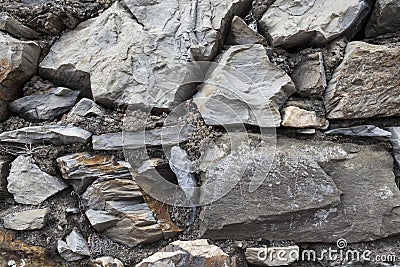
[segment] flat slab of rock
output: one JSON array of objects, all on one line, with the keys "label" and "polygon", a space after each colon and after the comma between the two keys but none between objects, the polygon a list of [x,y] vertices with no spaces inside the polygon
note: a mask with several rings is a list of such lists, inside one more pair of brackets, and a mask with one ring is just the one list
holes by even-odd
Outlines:
[{"label": "flat slab of rock", "polygon": [[297,128],[317,128],[315,129],[327,128],[329,123],[324,117],[318,116],[316,112],[312,111],[305,110],[295,106],[289,106],[283,109],[283,113],[282,126],[292,127]]},{"label": "flat slab of rock", "polygon": [[57,250],[61,257],[62,257],[67,261],[71,262],[72,261],[76,261],[84,258],[85,257],[90,256],[90,252],[87,241],[85,239],[79,231],[75,228],[74,228],[72,232],[68,235],[66,237],[65,241],[61,240],[58,240]]},{"label": "flat slab of rock", "polygon": [[289,76],[282,70],[269,61],[265,49],[262,45],[256,44],[254,45],[246,45],[234,46],[230,48],[222,54],[218,62],[208,74],[205,81],[193,99],[206,123],[210,125],[231,125],[242,124],[257,125],[261,127],[279,127],[281,120],[279,109],[284,103],[289,96],[295,92],[295,87]]},{"label": "flat slab of rock", "polygon": [[215,245],[210,245],[206,239],[197,239],[199,240],[187,241],[177,241],[173,242],[158,252],[138,263],[135,267],[151,267],[174,266],[178,267],[195,266],[207,267],[218,266],[222,266],[231,267],[236,266],[234,260],[229,257],[222,249]]},{"label": "flat slab of rock", "polygon": [[38,205],[51,196],[67,188],[69,186],[58,178],[41,171],[37,165],[33,163],[31,157],[19,156],[12,163],[10,172],[7,181],[8,181],[7,188],[10,193],[14,196],[14,199],[17,203],[26,204]]},{"label": "flat slab of rock", "polygon": [[67,88],[58,87],[53,89],[49,92],[44,94],[32,95],[21,98],[14,101],[9,104],[10,110],[16,113],[27,120],[34,121],[48,120],[52,120],[56,117],[70,110],[74,105],[80,93],[79,91],[74,91]]},{"label": "flat slab of rock", "polygon": [[78,127],[71,126],[49,125],[43,126],[35,126],[22,128],[15,130],[11,131],[7,131],[0,134],[0,142],[7,142],[16,143],[31,144],[48,143],[56,145],[79,143],[87,143],[92,135],[91,133]]},{"label": "flat slab of rock", "polygon": [[341,64],[337,67],[329,84],[325,92],[324,99],[328,119],[347,119],[377,117],[400,116],[399,102],[400,104],[400,78],[399,74],[400,56],[400,46],[389,47],[384,45],[374,45],[362,42],[357,41],[348,43],[344,58]]},{"label": "flat slab of rock", "polygon": [[400,28],[400,19],[398,15],[400,11],[400,2],[396,0],[377,0],[374,6],[374,8],[365,30],[366,37],[375,37],[382,34],[398,32]]},{"label": "flat slab of rock", "polygon": [[300,254],[300,250],[298,246],[289,246],[287,247],[276,247],[254,248],[247,248],[245,252],[246,261],[253,265],[260,266],[286,266],[298,260]]},{"label": "flat slab of rock", "polygon": [[360,22],[369,14],[370,6],[367,1],[351,0],[328,0],[324,1],[306,0],[301,1],[293,0],[277,0],[265,13],[259,22],[261,33],[270,40],[272,46],[284,46],[288,47],[299,46],[320,45],[328,42],[341,35],[346,34],[351,38],[361,29],[362,25]]},{"label": "flat slab of rock", "polygon": [[93,182],[96,180],[110,180],[118,178],[123,179],[131,179],[132,177],[128,167],[130,163],[120,161],[113,156],[99,155],[88,153],[77,153],[58,158],[57,161],[64,179],[70,183],[76,192],[81,193]]},{"label": "flat slab of rock", "polygon": [[40,209],[23,211],[10,214],[3,217],[3,226],[8,229],[20,231],[23,230],[34,230],[41,229],[45,224],[46,217],[49,212],[47,208],[43,209]]},{"label": "flat slab of rock", "polygon": [[24,25],[14,18],[10,16],[3,13],[1,14],[0,15],[0,30],[8,33],[13,36],[17,38],[36,39],[40,38],[40,34],[37,32]]},{"label": "flat slab of rock", "polygon": [[98,105],[92,100],[91,99],[83,98],[76,104],[68,114],[69,117],[75,115],[83,117],[90,116],[100,116],[105,114],[105,109]]},{"label": "flat slab of rock", "polygon": [[[278,139],[276,154],[269,174],[259,188],[252,193],[248,192],[250,182],[247,174],[228,194],[210,205],[205,207],[201,213],[201,236],[217,239],[235,239],[264,238],[270,240],[292,240],[296,242],[323,242],[334,243],[340,238],[344,238],[349,242],[369,241],[400,233],[399,213],[400,193],[395,183],[393,171],[393,158],[385,149],[372,145],[337,144],[324,141],[311,141],[282,138]],[[260,162],[252,166],[249,172],[254,169],[258,175],[268,173],[270,164],[262,153],[257,158],[258,149],[253,149],[248,152]],[[243,163],[249,155],[243,153],[236,163],[243,169]],[[205,178],[218,179],[215,172],[207,172]]]},{"label": "flat slab of rock", "polygon": [[22,92],[22,85],[26,82],[37,72],[37,64],[41,49],[35,42],[29,41],[21,41],[12,37],[6,33],[0,32],[0,121],[7,119],[9,113],[6,105],[17,98]]},{"label": "flat slab of rock", "polygon": [[231,29],[227,40],[228,43],[233,45],[256,44],[268,45],[267,44],[267,42],[265,38],[261,35],[249,27],[244,20],[237,16],[235,16],[232,21]]},{"label": "flat slab of rock", "polygon": [[147,109],[155,108],[164,109],[169,109],[176,103],[191,97],[194,89],[188,91],[180,86],[184,81],[186,74],[193,74],[193,69],[187,67],[189,60],[210,60],[215,57],[224,37],[229,29],[227,22],[231,20],[234,14],[243,13],[250,4],[252,0],[233,0],[215,1],[207,0],[195,5],[189,0],[160,1],[146,0],[142,1],[134,0],[125,0],[126,8],[122,2],[118,2],[97,17],[79,24],[75,30],[65,33],[52,47],[50,52],[40,65],[40,75],[57,84],[78,90],[91,91],[96,102],[107,107],[124,104],[128,104]]},{"label": "flat slab of rock", "polygon": [[332,135],[344,135],[351,136],[370,137],[374,137],[381,138],[386,140],[392,136],[392,133],[389,131],[387,131],[373,125],[359,125],[361,126],[357,126],[346,128],[338,128],[330,130],[325,132],[325,134]]}]

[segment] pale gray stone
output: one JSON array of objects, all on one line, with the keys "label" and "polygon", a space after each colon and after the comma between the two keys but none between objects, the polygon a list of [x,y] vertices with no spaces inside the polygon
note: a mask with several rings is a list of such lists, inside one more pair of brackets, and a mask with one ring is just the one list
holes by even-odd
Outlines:
[{"label": "pale gray stone", "polygon": [[98,105],[92,100],[91,99],[83,98],[74,106],[70,112],[69,111],[68,117],[74,116],[75,115],[83,117],[90,116],[100,116],[105,115],[106,112],[105,109]]},{"label": "pale gray stone", "polygon": [[85,214],[93,228],[94,228],[98,231],[101,232],[113,226],[120,220],[118,217],[111,215],[104,211],[101,211],[90,209],[85,212]]},{"label": "pale gray stone", "polygon": [[367,37],[375,37],[382,34],[398,32],[400,28],[400,19],[399,15],[400,11],[400,1],[396,0],[377,0],[374,6],[374,8],[365,30]]},{"label": "pale gray stone", "polygon": [[227,40],[228,43],[233,45],[256,44],[261,44],[267,46],[267,42],[265,38],[261,35],[249,27],[244,20],[237,16],[235,16],[232,21],[231,29],[229,34]]},{"label": "pale gray stone", "polygon": [[10,173],[7,179],[8,182],[7,187],[8,191],[14,196],[14,199],[17,203],[26,204],[38,205],[51,196],[69,187],[60,179],[41,171],[39,167],[36,164],[32,163],[32,158],[23,156],[18,156],[12,163]]},{"label": "pale gray stone", "polygon": [[361,21],[369,14],[371,1],[357,0],[327,0],[323,1],[307,0],[297,1],[299,0],[277,0],[265,13],[259,22],[261,33],[270,41],[273,46],[283,46],[290,47],[299,46],[320,45],[328,42],[341,35],[345,34],[352,38],[362,27]]},{"label": "pale gray stone", "polygon": [[52,120],[56,117],[65,113],[71,109],[74,105],[80,93],[79,91],[74,91],[67,88],[58,87],[53,89],[47,93],[27,96],[16,100],[10,103],[9,106],[10,110],[16,113],[27,120],[34,121],[48,120]]},{"label": "pale gray stone", "polygon": [[15,130],[11,131],[7,131],[0,134],[0,142],[4,142],[19,143],[29,144],[48,143],[56,145],[79,143],[87,143],[92,135],[91,133],[78,127],[71,126],[51,125],[46,125],[42,126],[35,126],[22,128]]},{"label": "pale gray stone", "polygon": [[281,120],[279,110],[289,96],[295,92],[295,87],[289,76],[282,70],[269,61],[264,47],[258,43],[254,45],[241,45],[231,47],[220,56],[217,64],[208,73],[205,81],[201,86],[198,93],[193,98],[205,122],[210,125],[231,125],[242,124],[257,125],[261,127],[279,127]]},{"label": "pale gray stone", "polygon": [[380,139],[388,140],[392,135],[390,131],[387,131],[373,125],[362,125],[358,126],[355,126],[347,128],[338,128],[330,130],[325,132],[325,134],[332,135],[345,135],[352,136],[369,137],[382,138]]},{"label": "pale gray stone", "polygon": [[3,217],[3,226],[8,229],[19,231],[26,230],[35,230],[40,229],[44,226],[46,221],[46,217],[49,212],[48,208],[43,209],[29,210],[14,213],[7,215]]},{"label": "pale gray stone", "polygon": [[400,101],[399,72],[400,46],[374,45],[358,41],[348,43],[343,61],[336,69],[325,92],[324,101],[328,119],[347,119],[377,117],[398,116],[400,115],[399,105]]},{"label": "pale gray stone", "polygon": [[61,257],[63,257],[66,261],[70,262],[75,261],[82,259],[87,256],[90,256],[90,252],[87,241],[84,238],[80,232],[79,232],[75,227],[68,236],[67,234],[66,241],[60,240],[58,240],[57,250]]},{"label": "pale gray stone", "polygon": [[103,256],[105,257],[100,257],[95,259],[91,261],[91,264],[93,264],[93,267],[124,267],[123,263],[119,260],[119,259],[108,256]]}]

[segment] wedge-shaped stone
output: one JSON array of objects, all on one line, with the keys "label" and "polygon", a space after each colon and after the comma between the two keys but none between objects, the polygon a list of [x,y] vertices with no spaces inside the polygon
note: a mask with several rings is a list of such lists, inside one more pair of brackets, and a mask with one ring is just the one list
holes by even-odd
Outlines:
[{"label": "wedge-shaped stone", "polygon": [[249,27],[244,20],[237,16],[235,16],[232,21],[231,29],[227,39],[228,43],[233,45],[256,44],[260,44],[267,45],[267,42],[265,38],[254,30]]},{"label": "wedge-shaped stone", "polygon": [[4,216],[3,220],[4,224],[3,225],[5,228],[19,231],[24,230],[35,230],[40,229],[44,226],[46,221],[46,217],[49,212],[48,208],[40,209],[23,211],[14,213]]},{"label": "wedge-shaped stone", "polygon": [[344,58],[341,64],[336,69],[325,93],[324,98],[327,114],[327,118],[334,119],[346,119],[375,117],[400,116],[399,102],[400,104],[400,77],[399,73],[400,59],[400,46],[374,45],[362,42],[355,41],[348,44]]}]

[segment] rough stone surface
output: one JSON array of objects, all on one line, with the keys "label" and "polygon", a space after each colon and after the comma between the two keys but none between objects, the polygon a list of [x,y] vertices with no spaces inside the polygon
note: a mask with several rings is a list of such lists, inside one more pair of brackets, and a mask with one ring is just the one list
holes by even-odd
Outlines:
[{"label": "rough stone surface", "polygon": [[171,243],[160,251],[145,259],[136,265],[136,267],[151,267],[174,266],[178,267],[195,266],[209,267],[216,266],[223,266],[230,267],[236,266],[234,260],[229,257],[222,249],[215,245],[210,245],[206,239],[199,239],[198,240],[188,241],[176,241]]},{"label": "rough stone surface", "polygon": [[188,66],[188,61],[195,59],[200,60],[210,60],[216,56],[219,47],[228,30],[228,24],[234,14],[246,12],[246,7],[250,5],[251,0],[228,0],[220,2],[206,0],[194,5],[191,1],[185,0],[157,1],[147,0],[143,1],[133,0],[127,0],[128,11],[120,3],[116,3],[98,17],[79,24],[76,29],[65,34],[53,45],[49,54],[40,65],[40,75],[56,83],[74,89],[92,90],[95,101],[106,106],[114,106],[128,103],[138,107],[167,109],[172,107],[175,103],[190,97],[193,91],[179,85],[184,82],[185,75],[195,72]]},{"label": "rough stone surface", "polygon": [[0,142],[5,142],[18,143],[29,144],[48,143],[56,145],[79,143],[87,143],[89,140],[92,134],[89,132],[80,128],[71,126],[47,125],[42,126],[36,126],[21,128],[16,130],[4,132],[0,134]]},{"label": "rough stone surface", "polygon": [[254,44],[258,44],[267,45],[267,42],[265,38],[261,35],[249,27],[244,20],[237,16],[235,16],[232,21],[231,29],[227,39],[228,44],[237,45]]},{"label": "rough stone surface", "polygon": [[322,129],[320,128],[327,129],[329,122],[323,117],[318,116],[316,112],[312,111],[308,111],[294,106],[289,106],[283,109],[283,113],[284,113],[282,121],[282,126],[292,127],[297,128],[313,128]]},{"label": "rough stone surface", "polygon": [[49,211],[46,207],[45,209],[29,210],[10,214],[3,217],[3,225],[5,228],[19,231],[24,230],[34,230],[41,229],[45,224],[46,217]]},{"label": "rough stone surface", "polygon": [[301,96],[308,97],[316,97],[318,98],[323,96],[326,86],[327,86],[325,72],[322,53],[318,52],[308,56],[307,60],[303,60],[301,63],[296,66],[291,76],[292,79],[296,87],[297,94]]},{"label": "rough stone surface", "polygon": [[[262,45],[257,44],[253,45],[243,45],[231,47],[220,56],[218,63],[210,72],[204,83],[200,88],[198,93],[194,96],[194,100],[205,122],[210,125],[229,125],[242,124],[257,125],[261,127],[278,127],[281,121],[279,109],[287,99],[287,97],[295,92],[295,87],[289,76],[283,71],[270,62],[267,56],[265,48]],[[248,62],[252,62],[251,66]]]},{"label": "rough stone surface", "polygon": [[36,39],[40,38],[40,34],[26,26],[14,18],[8,15],[0,13],[0,30],[5,32],[17,38]]},{"label": "rough stone surface", "polygon": [[10,110],[16,113],[27,120],[34,121],[48,120],[52,120],[58,116],[70,110],[74,105],[77,99],[80,92],[71,90],[67,88],[58,87],[53,89],[49,92],[44,94],[32,95],[21,98],[14,101],[9,104]]},{"label": "rough stone surface", "polygon": [[[251,193],[244,193],[249,187],[248,178],[243,178],[235,188],[225,196],[204,209],[200,215],[202,236],[217,239],[231,239],[264,238],[268,240],[292,240],[298,242],[335,242],[340,238],[344,238],[349,242],[369,241],[398,233],[399,229],[398,207],[400,202],[400,193],[394,181],[393,160],[390,154],[380,147],[372,145],[337,144],[324,141],[311,141],[282,138],[278,139],[277,149],[271,172],[259,188]],[[254,157],[259,154],[257,165],[251,167],[258,172],[267,173],[270,162],[266,161],[264,154],[252,149],[250,154]],[[243,153],[236,164],[243,168],[242,163],[250,156]],[[207,172],[207,179],[218,179],[215,172]]]},{"label": "rough stone surface", "polygon": [[351,39],[361,28],[362,24],[360,23],[368,14],[370,10],[370,1],[358,0],[331,0],[323,1],[307,0],[303,1],[291,0],[277,0],[265,13],[259,22],[261,33],[270,40],[272,46],[283,46],[290,47],[297,46],[320,45],[326,43],[343,34],[348,35]]},{"label": "rough stone surface", "polygon": [[118,217],[111,215],[104,211],[99,211],[90,209],[85,212],[85,214],[93,228],[100,232],[101,232],[113,226],[120,220]]},{"label": "rough stone surface", "polygon": [[70,155],[64,156],[57,159],[58,164],[63,178],[70,183],[76,192],[81,193],[93,182],[96,180],[110,180],[118,178],[123,179],[128,179],[132,178],[128,168],[129,164],[126,162],[121,161],[112,156],[102,155],[98,155],[91,153],[77,153]]},{"label": "rough stone surface", "polygon": [[0,32],[0,108],[0,121],[7,119],[9,113],[7,108],[7,104],[17,98],[22,92],[22,86],[27,81],[36,73],[37,67],[37,63],[41,50],[39,46],[34,42],[21,41],[10,36],[10,35]]},{"label": "rough stone surface", "polygon": [[400,81],[399,77],[400,53],[400,46],[391,47],[383,45],[373,45],[362,42],[355,41],[348,44],[346,49],[346,53],[343,61],[336,70],[325,92],[324,99],[328,119],[338,118],[345,119],[396,116],[400,116],[400,109],[398,108],[400,101]]},{"label": "rough stone surface", "polygon": [[98,105],[92,100],[85,98],[83,98],[77,103],[69,113],[68,116],[70,117],[75,115],[83,117],[90,116],[100,116],[105,115],[106,112],[105,109]]},{"label": "rough stone surface", "polygon": [[334,135],[346,135],[351,136],[370,137],[374,137],[381,138],[386,140],[392,136],[391,132],[382,129],[373,125],[359,125],[361,126],[357,126],[346,128],[338,128],[330,130],[325,132],[325,134]]},{"label": "rough stone surface", "polygon": [[399,16],[400,8],[400,2],[396,0],[377,0],[374,7],[372,14],[369,20],[365,31],[367,37],[373,37],[384,34],[398,32],[400,28],[400,20]]},{"label": "rough stone surface", "polygon": [[72,232],[68,235],[66,237],[65,241],[61,240],[58,240],[58,243],[57,248],[58,252],[65,260],[70,262],[72,261],[76,261],[82,259],[87,256],[90,256],[90,252],[87,241],[84,238],[80,232],[75,228],[74,228]]},{"label": "rough stone surface", "polygon": [[12,163],[10,173],[7,179],[8,183],[7,188],[10,193],[14,195],[14,199],[17,203],[38,205],[39,204],[51,196],[69,187],[61,180],[56,177],[48,175],[47,173],[41,171],[37,165],[33,163],[31,157],[19,156]]},{"label": "rough stone surface", "polygon": [[286,266],[291,264],[298,259],[300,254],[300,250],[298,246],[290,246],[286,247],[277,247],[255,248],[246,248],[245,253],[246,261],[253,265],[260,266]]}]

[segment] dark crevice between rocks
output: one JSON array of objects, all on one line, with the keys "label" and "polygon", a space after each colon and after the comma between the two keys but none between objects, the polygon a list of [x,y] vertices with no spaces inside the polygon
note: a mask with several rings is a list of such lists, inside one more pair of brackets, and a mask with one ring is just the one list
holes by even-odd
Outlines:
[{"label": "dark crevice between rocks", "polygon": [[351,41],[359,41],[365,39],[365,30],[368,22],[371,16],[375,6],[377,0],[365,0],[365,1],[370,7],[369,11],[368,9],[368,14],[365,15],[365,16],[360,23],[359,27],[356,27],[354,31],[355,31],[358,33],[354,34],[354,36]]}]

